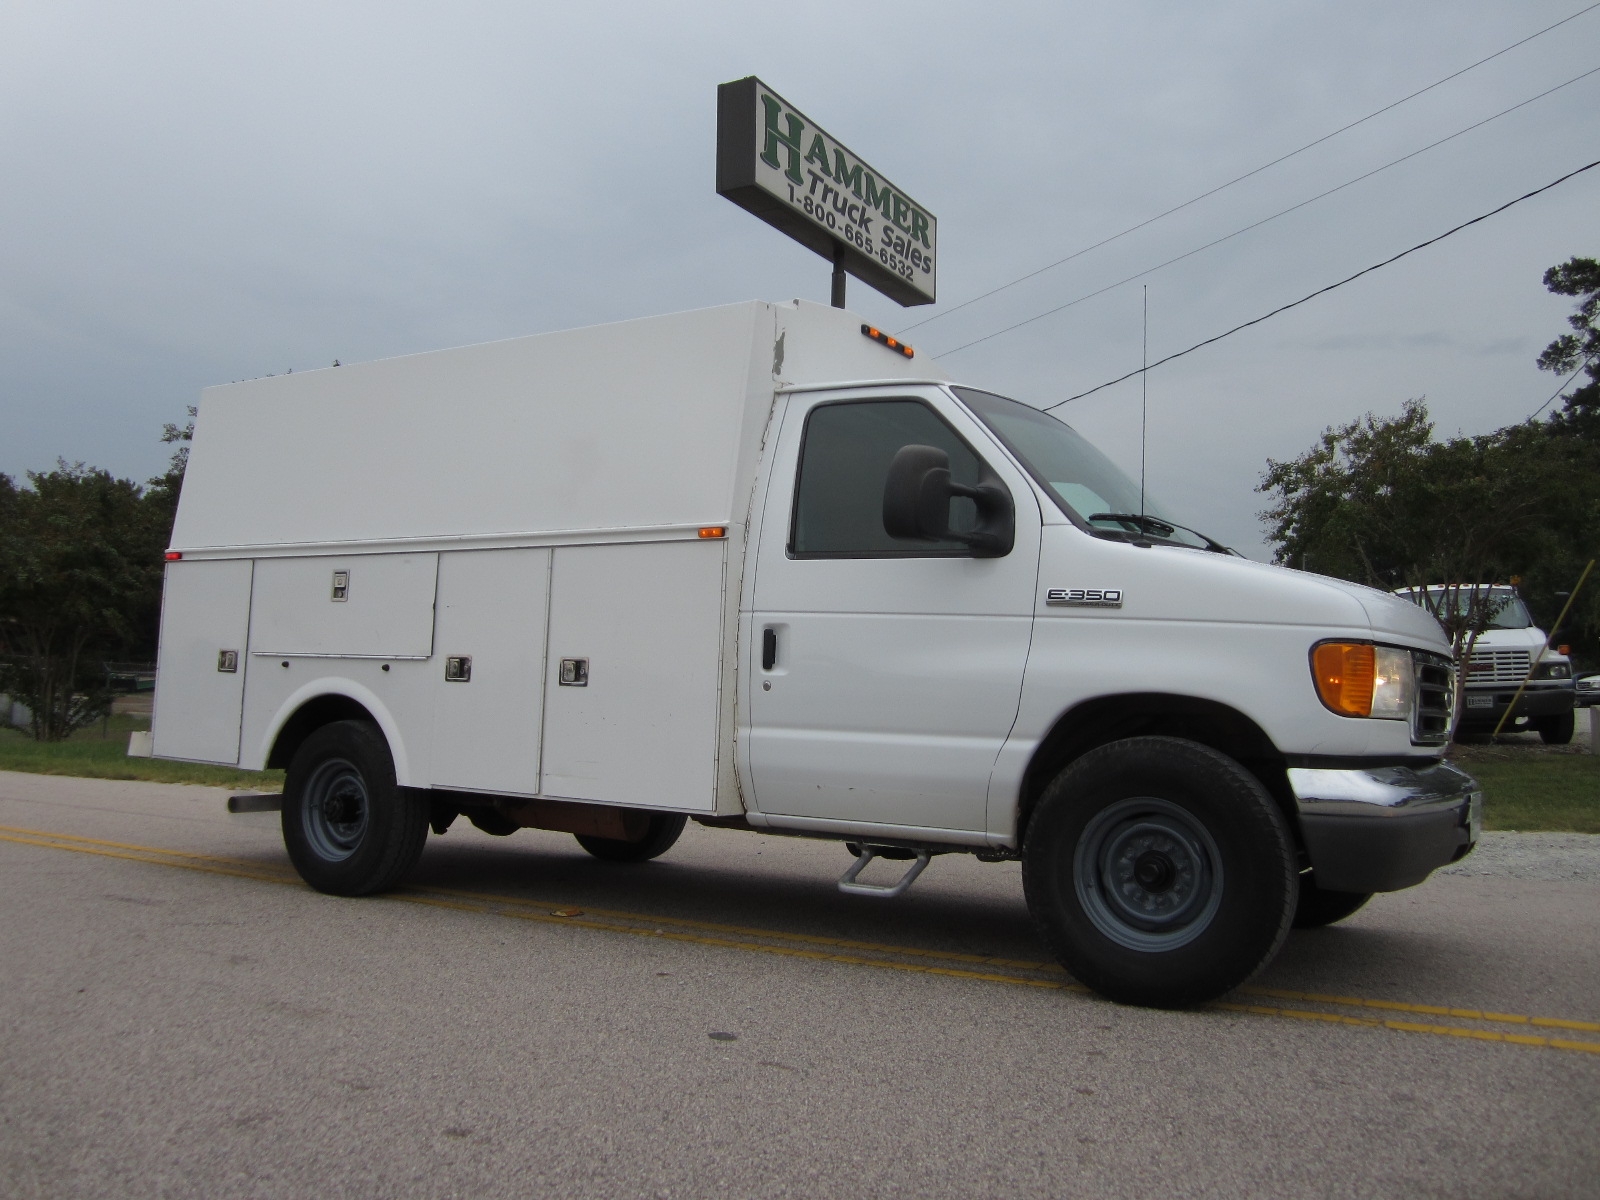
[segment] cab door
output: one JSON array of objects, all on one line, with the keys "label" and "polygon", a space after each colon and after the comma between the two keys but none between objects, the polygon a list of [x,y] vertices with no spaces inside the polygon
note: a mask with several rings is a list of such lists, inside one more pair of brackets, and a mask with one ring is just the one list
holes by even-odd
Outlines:
[{"label": "cab door", "polygon": [[[941,389],[914,389],[892,393],[878,388],[842,394],[801,393],[789,396],[762,511],[751,610],[746,623],[749,769],[756,811],[795,825],[818,821],[982,832],[992,767],[1016,716],[1031,632],[1041,517],[1031,486],[975,420]],[[891,458],[905,445],[931,445],[949,454],[953,481],[973,485],[989,467],[1011,493],[1016,523],[1014,547],[1002,557],[978,558],[957,542],[906,541],[888,536],[882,518],[884,488]],[[952,501],[951,528],[973,518],[970,500]]]}]

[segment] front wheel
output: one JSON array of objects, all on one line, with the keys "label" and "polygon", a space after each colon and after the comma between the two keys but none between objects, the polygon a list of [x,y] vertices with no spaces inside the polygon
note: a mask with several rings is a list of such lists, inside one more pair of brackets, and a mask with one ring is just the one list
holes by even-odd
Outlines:
[{"label": "front wheel", "polygon": [[1244,982],[1272,958],[1289,930],[1297,896],[1294,850],[1285,820],[1259,781],[1234,760],[1206,746],[1170,736],[1130,738],[1097,748],[1071,764],[1044,790],[1029,824],[1022,855],[1026,900],[1043,940],[1070,974],[1097,991],[1119,1002],[1159,1007],[1189,1006],[1214,998]]},{"label": "front wheel", "polygon": [[1566,745],[1571,743],[1575,732],[1575,714],[1571,711],[1562,714],[1537,718],[1533,723],[1543,742],[1552,745]]},{"label": "front wheel", "polygon": [[408,874],[420,855],[429,829],[430,807],[426,794],[397,786],[390,751],[381,732],[369,722],[349,720],[331,723],[313,732],[295,753],[286,775],[281,816],[284,840],[291,861],[304,880],[318,891],[342,896],[359,896],[392,889]]},{"label": "front wheel", "polygon": [[1299,896],[1292,927],[1298,929],[1319,928],[1338,922],[1355,913],[1371,899],[1372,893],[1357,893],[1325,890],[1315,883],[1310,872],[1299,877]]}]

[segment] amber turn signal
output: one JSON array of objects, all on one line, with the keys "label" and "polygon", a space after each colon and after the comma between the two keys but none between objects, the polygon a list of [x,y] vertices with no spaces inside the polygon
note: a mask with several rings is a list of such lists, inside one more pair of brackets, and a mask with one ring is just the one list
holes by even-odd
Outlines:
[{"label": "amber turn signal", "polygon": [[1313,652],[1312,666],[1319,697],[1328,708],[1343,715],[1366,717],[1371,715],[1376,671],[1375,648],[1369,644],[1329,642],[1317,646]]}]

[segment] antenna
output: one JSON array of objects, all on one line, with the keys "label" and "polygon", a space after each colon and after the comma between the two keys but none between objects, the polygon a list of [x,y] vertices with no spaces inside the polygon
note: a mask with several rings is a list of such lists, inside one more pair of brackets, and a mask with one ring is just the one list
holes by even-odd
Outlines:
[{"label": "antenna", "polygon": [[1141,517],[1146,516],[1146,454],[1147,432],[1148,364],[1148,285],[1143,285],[1143,322],[1141,376],[1141,450],[1140,503],[1139,512]]}]

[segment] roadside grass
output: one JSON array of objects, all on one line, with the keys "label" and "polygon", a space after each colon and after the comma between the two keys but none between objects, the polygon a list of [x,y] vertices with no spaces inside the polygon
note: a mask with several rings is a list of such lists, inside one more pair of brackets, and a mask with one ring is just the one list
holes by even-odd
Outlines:
[{"label": "roadside grass", "polygon": [[118,780],[137,780],[269,791],[282,790],[282,770],[255,772],[209,765],[126,757],[129,733],[149,727],[148,716],[113,715],[108,722],[81,730],[64,742],[39,743],[20,731],[0,728],[0,770]]},{"label": "roadside grass", "polygon": [[1571,754],[1530,756],[1526,758],[1478,758],[1456,761],[1482,785],[1485,796],[1485,828],[1492,830],[1587,833],[1600,835],[1600,756]]}]

